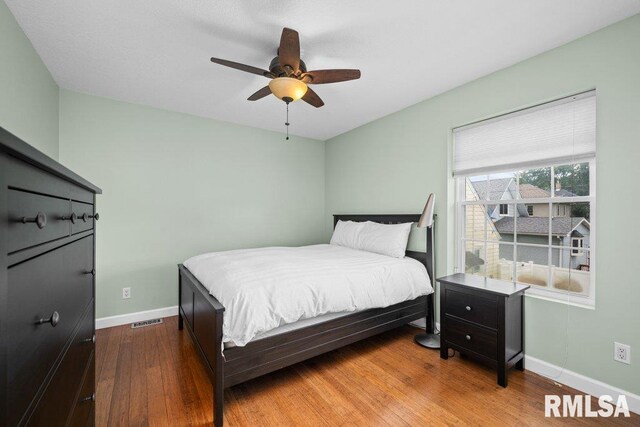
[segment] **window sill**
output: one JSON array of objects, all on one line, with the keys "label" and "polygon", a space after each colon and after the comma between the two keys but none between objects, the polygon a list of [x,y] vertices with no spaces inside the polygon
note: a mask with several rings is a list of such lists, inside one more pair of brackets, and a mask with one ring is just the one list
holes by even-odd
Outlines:
[{"label": "window sill", "polygon": [[592,310],[595,310],[595,300],[591,298],[568,295],[559,295],[555,294],[549,295],[549,293],[539,289],[530,288],[525,292],[525,296],[546,301],[563,304],[580,308]]}]

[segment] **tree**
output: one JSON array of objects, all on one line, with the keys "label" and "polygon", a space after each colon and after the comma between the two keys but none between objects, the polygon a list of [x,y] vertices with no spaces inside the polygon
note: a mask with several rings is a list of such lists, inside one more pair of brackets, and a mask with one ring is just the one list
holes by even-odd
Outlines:
[{"label": "tree", "polygon": [[529,184],[547,191],[550,191],[551,175],[551,168],[541,168],[539,169],[531,169],[521,172],[519,182],[521,184]]},{"label": "tree", "polygon": [[[558,166],[554,167],[555,176],[553,181],[556,189],[562,189],[570,192],[578,196],[589,196],[589,163],[577,163],[577,164]],[[530,184],[550,192],[551,190],[551,168],[541,168],[528,170],[521,172],[519,180],[520,184]],[[588,204],[574,204],[571,204],[571,217],[583,217],[588,220],[590,216],[589,208]]]},{"label": "tree", "polygon": [[586,202],[582,204],[572,204],[571,207],[571,216],[574,217],[581,217],[587,219],[589,222],[590,218],[590,213],[589,206]]},{"label": "tree", "polygon": [[560,185],[561,188],[572,192],[578,196],[589,196],[589,163],[580,163],[578,164],[568,165],[555,167],[555,183]]}]

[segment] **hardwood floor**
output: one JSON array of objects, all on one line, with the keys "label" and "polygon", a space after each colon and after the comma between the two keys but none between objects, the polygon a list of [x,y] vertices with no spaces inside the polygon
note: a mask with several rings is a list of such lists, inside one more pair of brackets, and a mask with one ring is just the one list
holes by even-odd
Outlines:
[{"label": "hardwood floor", "polygon": [[[580,394],[573,389],[555,386],[551,381],[530,372],[511,371],[508,388],[504,389],[496,385],[495,373],[458,355],[446,361],[440,359],[438,352],[419,347],[412,341],[417,329],[406,326],[228,389],[225,393],[225,425],[304,425],[317,426],[340,425],[532,425],[639,425],[640,417],[610,419],[600,418],[544,419],[544,394]],[[170,317],[161,325],[132,329],[129,325],[99,330],[97,334],[97,379],[96,422],[98,426],[150,426],[209,425],[212,421],[212,389],[188,333],[177,329],[177,317]]]}]

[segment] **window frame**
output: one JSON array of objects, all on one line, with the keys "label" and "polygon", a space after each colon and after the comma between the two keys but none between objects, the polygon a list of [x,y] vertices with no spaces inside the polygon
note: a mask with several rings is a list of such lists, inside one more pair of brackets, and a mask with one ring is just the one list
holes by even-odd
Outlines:
[{"label": "window frame", "polygon": [[[584,238],[580,237],[571,237],[571,256],[580,256],[584,255]],[[577,241],[579,244],[576,246],[573,245],[574,241]]]},{"label": "window frame", "polygon": [[[554,215],[553,208],[554,204],[571,203],[589,203],[590,215],[590,245],[588,250],[581,249],[581,255],[587,254],[590,260],[590,295],[580,295],[561,290],[531,286],[527,292],[528,296],[591,309],[595,308],[596,292],[596,207],[596,156],[587,159],[581,158],[571,162],[563,161],[533,164],[525,168],[517,168],[514,172],[539,168],[551,168],[551,197],[531,199],[520,198],[520,192],[516,191],[517,198],[509,201],[508,205],[513,205],[514,209],[517,205],[538,204],[549,204],[550,220]],[[455,222],[454,271],[465,273],[465,249],[468,242],[480,243],[487,247],[487,243],[512,246],[513,250],[513,259],[517,261],[517,229],[514,233],[513,242],[502,242],[487,239],[487,226],[485,232],[484,240],[470,239],[465,238],[465,207],[471,205],[482,205],[487,206],[496,204],[496,200],[466,201],[466,179],[473,176],[510,172],[514,169],[497,168],[483,173],[475,171],[471,174],[458,175],[454,177],[455,194],[454,205]],[[589,163],[589,195],[569,197],[555,196],[555,187],[554,183],[555,173],[554,167],[581,163]],[[549,233],[549,244],[538,246],[550,249],[548,266],[553,265],[551,261],[551,253],[553,249],[568,250],[572,256],[574,249],[552,244],[553,233]],[[514,279],[518,262],[514,261],[513,274]],[[520,246],[537,246],[534,244],[526,244],[520,243]],[[519,189],[519,179],[516,179],[516,188]],[[551,268],[549,268],[549,279],[551,276]]]}]

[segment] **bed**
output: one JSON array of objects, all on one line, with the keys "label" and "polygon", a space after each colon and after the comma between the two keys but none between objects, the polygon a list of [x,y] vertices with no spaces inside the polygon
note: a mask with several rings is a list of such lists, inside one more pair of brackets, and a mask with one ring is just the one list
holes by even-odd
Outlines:
[{"label": "bed", "polygon": [[[304,319],[292,324],[287,324],[263,333],[256,327],[249,335],[238,334],[239,346],[230,337],[233,331],[226,327],[223,333],[223,323],[225,308],[221,302],[210,294],[211,280],[201,281],[185,265],[179,264],[179,329],[186,328],[192,339],[213,385],[213,395],[214,425],[223,426],[224,389],[324,353],[423,318],[427,320],[427,330],[433,331],[433,293],[419,296],[381,308],[373,308],[351,312],[330,313],[314,318]],[[334,227],[339,220],[360,222],[369,221],[388,224],[418,222],[420,214],[389,214],[385,215],[334,215]],[[434,278],[433,271],[433,229],[427,229],[427,252],[406,251],[406,257],[419,261],[425,267],[432,287]],[[203,278],[202,272],[198,272],[199,277]]]}]

